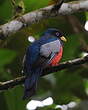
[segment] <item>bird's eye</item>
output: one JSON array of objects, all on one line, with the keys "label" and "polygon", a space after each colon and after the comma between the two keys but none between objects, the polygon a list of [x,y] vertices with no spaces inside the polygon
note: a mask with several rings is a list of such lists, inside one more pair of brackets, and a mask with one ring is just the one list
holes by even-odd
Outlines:
[{"label": "bird's eye", "polygon": [[59,32],[56,32],[56,36],[59,36],[60,35]]}]

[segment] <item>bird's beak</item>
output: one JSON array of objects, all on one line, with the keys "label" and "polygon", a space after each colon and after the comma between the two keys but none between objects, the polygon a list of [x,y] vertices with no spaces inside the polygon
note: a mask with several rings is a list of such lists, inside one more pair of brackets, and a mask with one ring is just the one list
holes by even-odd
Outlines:
[{"label": "bird's beak", "polygon": [[67,42],[67,40],[63,35],[61,38],[62,41]]}]

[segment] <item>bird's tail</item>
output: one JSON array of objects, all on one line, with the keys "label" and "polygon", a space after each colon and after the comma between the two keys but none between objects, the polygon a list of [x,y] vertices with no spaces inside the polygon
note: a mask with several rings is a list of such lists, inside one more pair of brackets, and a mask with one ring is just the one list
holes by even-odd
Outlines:
[{"label": "bird's tail", "polygon": [[32,72],[31,76],[26,78],[25,81],[24,85],[25,87],[23,99],[27,99],[34,95],[36,91],[37,85],[38,80],[42,72],[42,69],[40,68],[38,69],[34,72]]}]

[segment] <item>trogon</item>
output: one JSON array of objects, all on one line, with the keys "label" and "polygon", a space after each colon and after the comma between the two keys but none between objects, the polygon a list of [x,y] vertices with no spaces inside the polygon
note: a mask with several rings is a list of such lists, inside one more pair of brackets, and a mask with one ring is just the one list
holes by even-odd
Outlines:
[{"label": "trogon", "polygon": [[25,87],[23,99],[27,99],[34,95],[36,92],[37,83],[39,78],[43,73],[43,69],[49,66],[51,67],[54,66],[58,65],[59,62],[62,56],[63,50],[63,41],[66,41],[66,39],[61,31],[57,29],[53,28],[50,28],[44,32],[41,36],[40,39],[35,41],[27,48],[23,63],[23,73],[25,74],[26,78],[24,84],[24,89]]}]

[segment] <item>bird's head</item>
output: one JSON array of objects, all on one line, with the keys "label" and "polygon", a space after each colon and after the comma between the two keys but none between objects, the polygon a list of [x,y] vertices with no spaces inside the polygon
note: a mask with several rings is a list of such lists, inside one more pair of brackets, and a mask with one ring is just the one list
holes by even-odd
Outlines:
[{"label": "bird's head", "polygon": [[59,30],[55,28],[49,28],[45,33],[52,35],[58,38],[62,41],[66,42],[67,40],[64,36],[64,34]]}]

